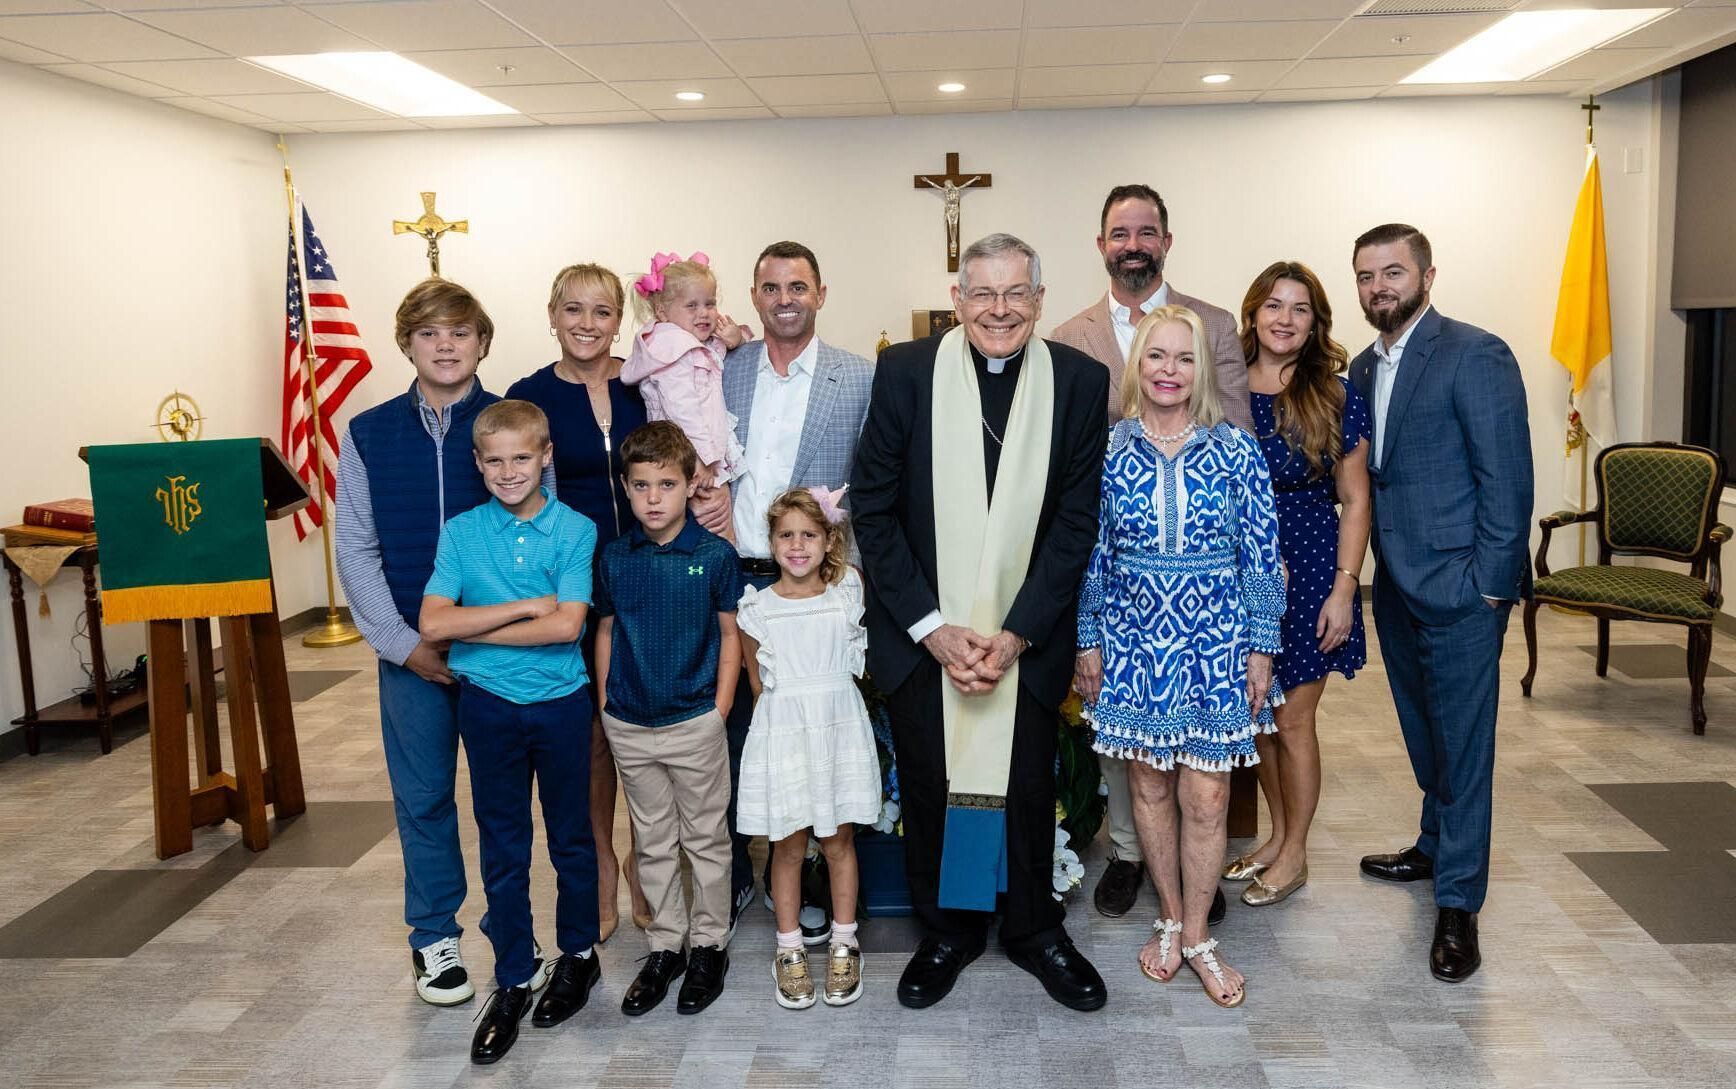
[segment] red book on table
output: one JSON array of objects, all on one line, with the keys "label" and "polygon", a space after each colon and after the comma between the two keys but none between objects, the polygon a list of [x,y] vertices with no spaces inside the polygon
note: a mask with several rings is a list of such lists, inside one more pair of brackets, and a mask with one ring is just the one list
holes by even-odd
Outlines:
[{"label": "red book on table", "polygon": [[86,498],[70,498],[52,502],[29,505],[24,508],[23,522],[27,525],[70,530],[87,533],[93,531],[95,526],[93,500]]}]

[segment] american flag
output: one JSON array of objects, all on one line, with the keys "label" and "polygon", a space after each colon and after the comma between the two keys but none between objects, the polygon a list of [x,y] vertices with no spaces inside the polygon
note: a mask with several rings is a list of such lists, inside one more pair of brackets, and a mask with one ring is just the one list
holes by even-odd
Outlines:
[{"label": "american flag", "polygon": [[[305,261],[308,311],[315,365],[320,421],[320,455],[327,498],[335,496],[338,442],[331,420],[355,385],[369,373],[372,365],[338,284],[333,266],[317,235],[306,208],[302,206],[303,257]],[[284,454],[317,501],[293,517],[299,540],[310,532],[308,524],[321,525],[322,517],[314,484],[314,465],[309,423],[312,413],[301,355],[303,301],[293,227],[288,248],[282,440]]]}]

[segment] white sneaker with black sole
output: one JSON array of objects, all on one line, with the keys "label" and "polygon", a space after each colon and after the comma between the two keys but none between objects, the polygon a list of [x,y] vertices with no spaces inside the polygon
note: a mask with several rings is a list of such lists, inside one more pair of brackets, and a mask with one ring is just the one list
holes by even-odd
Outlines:
[{"label": "white sneaker with black sole", "polygon": [[437,1006],[451,1006],[461,1004],[473,998],[475,991],[461,957],[458,937],[448,937],[413,952],[413,979],[418,994],[424,1001]]}]

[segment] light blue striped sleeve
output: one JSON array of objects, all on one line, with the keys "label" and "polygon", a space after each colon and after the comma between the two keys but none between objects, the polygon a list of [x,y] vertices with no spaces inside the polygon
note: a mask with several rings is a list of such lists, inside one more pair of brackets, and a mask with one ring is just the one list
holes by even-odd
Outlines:
[{"label": "light blue striped sleeve", "polygon": [[347,427],[340,442],[337,491],[334,500],[336,569],[355,625],[379,657],[400,667],[420,642],[420,634],[406,623],[396,608],[383,569],[379,539],[374,521],[367,472]]}]

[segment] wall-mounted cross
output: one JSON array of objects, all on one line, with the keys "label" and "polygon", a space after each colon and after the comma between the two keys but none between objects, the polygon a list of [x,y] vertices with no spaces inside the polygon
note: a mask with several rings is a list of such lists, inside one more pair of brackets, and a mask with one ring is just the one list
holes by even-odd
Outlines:
[{"label": "wall-mounted cross", "polygon": [[943,196],[949,273],[958,271],[960,203],[963,191],[968,188],[992,188],[992,174],[977,174],[965,177],[959,169],[959,154],[948,152],[946,156],[946,171],[941,174],[919,174],[914,176],[914,188],[920,189],[928,187],[940,190]]}]

